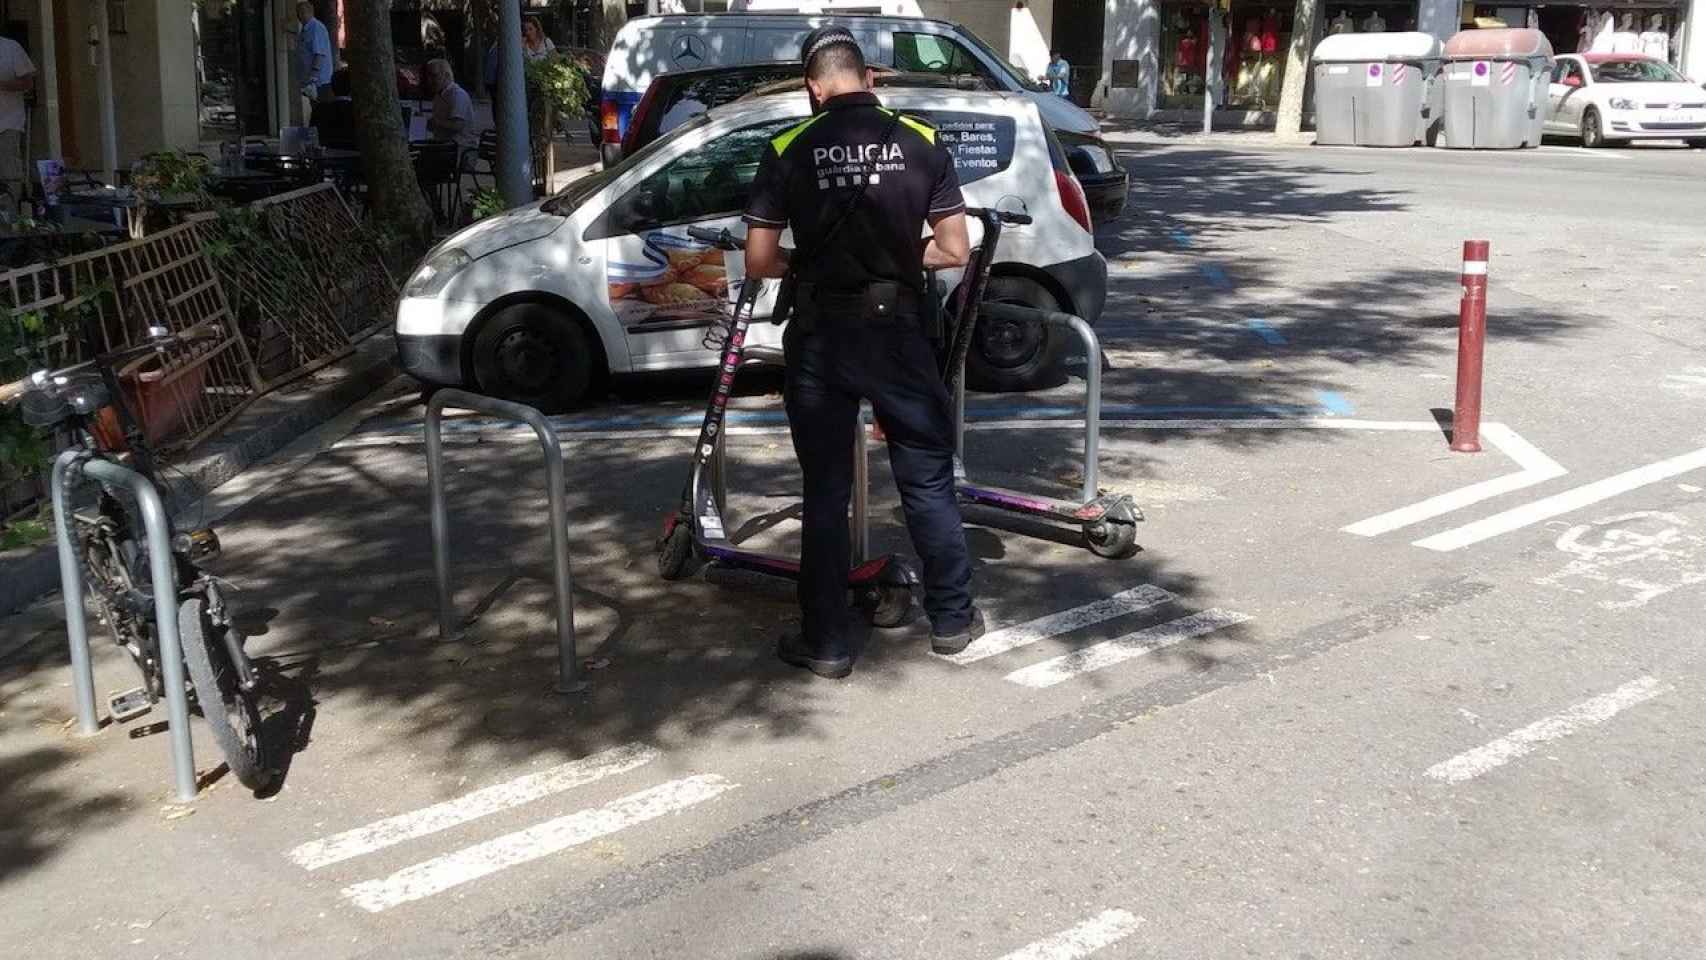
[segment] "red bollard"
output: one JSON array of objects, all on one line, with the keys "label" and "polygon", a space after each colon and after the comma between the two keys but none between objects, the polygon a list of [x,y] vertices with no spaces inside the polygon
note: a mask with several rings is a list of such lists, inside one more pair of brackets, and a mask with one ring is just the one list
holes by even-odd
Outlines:
[{"label": "red bollard", "polygon": [[1484,344],[1486,328],[1486,296],[1489,242],[1471,240],[1463,244],[1462,286],[1456,391],[1451,450],[1458,452],[1480,452],[1479,431],[1481,410]]}]

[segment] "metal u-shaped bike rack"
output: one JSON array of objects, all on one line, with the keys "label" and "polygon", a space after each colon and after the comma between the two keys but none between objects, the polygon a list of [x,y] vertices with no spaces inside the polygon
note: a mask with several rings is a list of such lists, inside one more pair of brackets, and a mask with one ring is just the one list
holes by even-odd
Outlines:
[{"label": "metal u-shaped bike rack", "polygon": [[448,518],[445,504],[441,421],[444,408],[452,406],[528,424],[535,433],[544,457],[552,544],[557,623],[559,674],[556,692],[565,694],[583,692],[588,685],[579,679],[573,606],[573,590],[568,547],[562,454],[556,432],[538,408],[449,388],[436,391],[428,403],[425,430],[431,504],[430,508],[440,639],[447,642],[461,638],[451,593]]},{"label": "metal u-shaped bike rack", "polygon": [[51,476],[51,492],[70,651],[74,696],[80,735],[91,736],[101,731],[96,709],[84,603],[82,574],[73,545],[68,485],[86,479],[129,488],[137,502],[146,534],[165,698],[167,702],[170,755],[175,795],[180,802],[194,800],[197,790],[184,664],[179,631],[177,585],[169,522],[157,489],[145,476],[122,465],[91,456],[86,450],[67,450],[55,460]]}]

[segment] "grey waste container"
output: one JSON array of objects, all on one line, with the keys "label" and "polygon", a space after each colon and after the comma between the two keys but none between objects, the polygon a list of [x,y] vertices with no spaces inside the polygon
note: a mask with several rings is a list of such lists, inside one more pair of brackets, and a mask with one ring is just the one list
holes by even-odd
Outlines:
[{"label": "grey waste container", "polygon": [[1434,36],[1418,32],[1333,35],[1323,39],[1312,54],[1317,144],[1403,147],[1432,142],[1440,121],[1440,95],[1438,79],[1442,64],[1442,46]]},{"label": "grey waste container", "polygon": [[1540,146],[1549,106],[1548,90],[1553,50],[1545,35],[1533,29],[1472,29],[1457,33],[1445,45],[1445,146],[1456,148],[1515,148]]}]

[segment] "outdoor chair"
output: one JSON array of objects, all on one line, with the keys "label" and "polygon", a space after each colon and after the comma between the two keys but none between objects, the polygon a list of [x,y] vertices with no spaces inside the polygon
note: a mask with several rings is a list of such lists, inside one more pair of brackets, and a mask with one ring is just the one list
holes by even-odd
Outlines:
[{"label": "outdoor chair", "polygon": [[460,152],[457,144],[452,141],[424,141],[411,145],[417,181],[432,210],[436,221],[445,224],[455,224],[462,202],[460,179]]}]

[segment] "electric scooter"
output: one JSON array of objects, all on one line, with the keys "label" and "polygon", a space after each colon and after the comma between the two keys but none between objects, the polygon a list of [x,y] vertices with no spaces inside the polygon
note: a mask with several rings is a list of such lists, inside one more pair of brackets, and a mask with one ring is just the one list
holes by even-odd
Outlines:
[{"label": "electric scooter", "polygon": [[[1030,215],[985,209],[967,209],[983,226],[983,239],[965,273],[944,374],[955,403],[956,451],[956,488],[960,501],[1053,522],[1079,526],[1092,553],[1117,560],[1136,553],[1136,524],[1143,516],[1129,494],[1100,495],[1097,486],[1097,459],[1100,411],[1100,348],[1094,333],[1080,317],[982,300],[1003,223],[1018,225],[1031,223]],[[963,459],[964,409],[964,367],[980,313],[1000,313],[1017,321],[1055,323],[1072,327],[1086,343],[1087,387],[1085,480],[1081,500],[1067,501],[973,483],[966,477]]]},{"label": "electric scooter", "polygon": [[[727,403],[738,371],[749,359],[745,340],[762,281],[743,280],[720,345],[721,362],[694,450],[689,476],[678,509],[666,518],[658,547],[658,571],[663,578],[674,581],[687,575],[695,560],[705,565],[707,573],[717,569],[734,570],[798,582],[800,561],[743,549],[726,537],[730,525],[721,495],[721,459]],[[864,427],[861,422],[856,439],[854,509],[856,563],[847,581],[856,604],[876,627],[898,627],[911,621],[914,588],[921,581],[917,571],[905,559],[893,553],[864,561],[865,495]],[[724,229],[717,231],[689,226],[688,236],[726,251],[743,249],[743,242]]]}]

